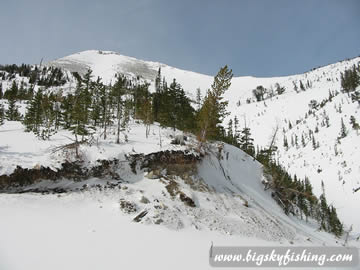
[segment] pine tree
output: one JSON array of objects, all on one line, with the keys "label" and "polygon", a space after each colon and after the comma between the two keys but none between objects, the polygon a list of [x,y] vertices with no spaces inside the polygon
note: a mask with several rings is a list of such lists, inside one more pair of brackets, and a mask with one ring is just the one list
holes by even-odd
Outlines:
[{"label": "pine tree", "polygon": [[6,114],[6,119],[10,121],[19,121],[21,118],[21,116],[18,110],[19,105],[18,107],[16,104],[16,99],[11,95],[8,100],[8,108],[6,111],[5,116]]},{"label": "pine tree", "polygon": [[120,75],[117,76],[117,80],[112,88],[112,94],[114,98],[114,104],[116,108],[117,129],[117,136],[116,143],[119,144],[120,142],[120,134],[122,122],[121,124],[124,112],[124,103],[122,99],[122,97],[125,93],[126,79],[125,77]]},{"label": "pine tree", "polygon": [[228,123],[227,134],[227,139],[226,141],[231,144],[232,144],[234,139],[233,130],[233,121],[231,118]]},{"label": "pine tree", "polygon": [[254,139],[251,137],[251,133],[250,128],[247,127],[245,122],[245,126],[244,128],[241,132],[240,139],[240,148],[244,151],[251,156],[255,157],[255,149],[253,143]]},{"label": "pine tree", "polygon": [[320,196],[320,217],[321,229],[325,230],[326,232],[328,229],[328,206],[327,201],[325,195],[325,190],[323,180],[321,184],[322,186],[322,193]]},{"label": "pine tree", "polygon": [[313,150],[316,150],[318,148],[318,144],[315,139],[315,137],[313,134],[312,138],[312,142]]},{"label": "pine tree", "polygon": [[201,92],[200,88],[197,88],[196,91],[196,97],[197,111],[200,111],[202,104],[202,99]]},{"label": "pine tree", "polygon": [[111,107],[111,102],[112,102],[108,89],[105,85],[101,84],[99,86],[99,91],[100,103],[99,101],[100,109],[100,115],[101,119],[100,119],[103,130],[104,140],[108,137],[107,136],[108,127],[111,123],[111,115],[110,111]]},{"label": "pine tree", "polygon": [[290,130],[291,128],[292,130],[292,125],[290,119],[289,121],[289,126],[288,124]]},{"label": "pine tree", "polygon": [[332,204],[328,210],[329,213],[328,222],[330,229],[330,231],[338,237],[342,235],[343,231],[343,225],[338,218],[337,213],[335,207],[333,207]]},{"label": "pine tree", "polygon": [[29,106],[27,107],[27,111],[24,118],[24,124],[26,128],[25,131],[30,132],[28,131],[33,131],[34,133],[38,133],[43,120],[42,118],[43,114],[42,99],[43,101],[43,93],[41,89],[39,89],[30,102]]},{"label": "pine tree", "polygon": [[294,91],[298,92],[298,88],[296,82],[293,81],[293,87]]},{"label": "pine tree", "polygon": [[302,133],[301,138],[301,142],[303,147],[307,146],[306,145],[305,139]]},{"label": "pine tree", "polygon": [[[150,133],[150,127],[154,120],[153,118],[152,105],[152,101],[151,96],[149,92],[146,92],[146,94],[144,97],[142,105],[142,109],[140,111],[139,115],[140,119],[142,119],[146,129],[146,137],[147,139]],[[175,126],[172,127],[175,128]]]},{"label": "pine tree", "polygon": [[344,123],[343,118],[341,118],[341,129],[339,138],[341,139],[346,137],[348,132],[347,131],[346,127]]},{"label": "pine tree", "polygon": [[359,130],[360,128],[360,126],[357,122],[354,116],[352,115],[350,118],[350,124],[351,124],[353,129],[355,130]]},{"label": "pine tree", "polygon": [[283,145],[286,149],[287,151],[289,147],[288,143],[287,138],[284,134]]},{"label": "pine tree", "polygon": [[161,69],[159,66],[159,69],[155,79],[155,91],[153,101],[153,109],[154,117],[155,121],[158,121],[159,117],[159,113],[161,109],[162,102],[161,98],[163,91],[164,93],[166,83],[165,80],[165,78],[163,78],[163,85],[161,82],[162,78],[161,77]]},{"label": "pine tree", "polygon": [[98,77],[96,81],[91,83],[91,93],[92,99],[91,103],[90,116],[92,122],[94,127],[95,127],[99,126],[101,117],[100,95],[99,90],[102,86],[102,83],[100,78]]},{"label": "pine tree", "polygon": [[79,136],[81,136],[81,141],[84,141],[85,137],[91,134],[94,128],[90,125],[89,126],[88,117],[89,113],[88,100],[87,92],[82,88],[82,84],[79,79],[78,83],[73,100],[73,102],[70,113],[71,124],[69,128],[75,136],[75,143],[76,157],[79,157],[79,151],[78,153],[79,143]]},{"label": "pine tree", "polygon": [[1,103],[0,106],[0,126],[4,124],[5,116],[5,112],[4,107]]},{"label": "pine tree", "polygon": [[236,115],[234,118],[233,124],[234,122],[234,144],[235,146],[239,146],[240,133],[239,126],[239,121]]},{"label": "pine tree", "polygon": [[3,89],[1,81],[0,83],[0,99],[4,98],[3,97]]},{"label": "pine tree", "polygon": [[278,82],[277,84],[276,82],[275,87],[276,89],[275,90],[279,96],[280,95],[283,94],[285,91],[285,87],[281,87]]},{"label": "pine tree", "polygon": [[227,66],[223,66],[215,77],[214,81],[203,102],[202,108],[199,113],[198,126],[200,133],[198,137],[201,142],[205,141],[207,139],[216,139],[220,137],[220,130],[219,125],[227,114],[226,109],[228,102],[226,101],[222,101],[224,93],[230,87],[232,76],[233,78],[232,70],[229,70]]},{"label": "pine tree", "polygon": [[161,67],[159,67],[158,72],[155,79],[155,91],[157,92],[161,92],[162,90],[161,82],[162,78],[161,73]]},{"label": "pine tree", "polygon": [[256,89],[253,90],[253,94],[258,102],[264,100],[264,96],[267,90],[261,85],[259,86],[257,86]]},{"label": "pine tree", "polygon": [[300,89],[304,91],[305,91],[305,88],[301,80],[300,81]]},{"label": "pine tree", "polygon": [[18,96],[18,87],[16,81],[14,80],[10,89],[8,89],[5,93],[4,98],[8,99],[8,100],[12,99],[17,100]]}]

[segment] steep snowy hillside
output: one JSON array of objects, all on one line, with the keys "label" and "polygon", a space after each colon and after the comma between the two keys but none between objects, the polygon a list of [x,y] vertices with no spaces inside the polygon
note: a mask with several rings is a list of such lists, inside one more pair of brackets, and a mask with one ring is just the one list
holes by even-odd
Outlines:
[{"label": "steep snowy hillside", "polygon": [[[33,183],[25,186],[11,186],[7,192],[24,192],[20,194],[0,194],[0,215],[4,222],[0,222],[0,269],[97,269],[101,268],[114,269],[120,267],[140,269],[147,267],[162,269],[182,269],[187,268],[208,269],[208,250],[212,241],[217,245],[283,245],[312,246],[327,245],[332,246],[342,244],[344,240],[318,230],[318,223],[311,219],[308,223],[293,216],[287,216],[271,196],[271,190],[264,191],[262,165],[236,147],[219,143],[209,144],[205,155],[201,158],[195,150],[196,140],[190,134],[184,146],[171,144],[175,134],[182,134],[169,129],[163,129],[156,125],[151,126],[150,136],[146,138],[144,125],[132,122],[128,131],[122,135],[122,145],[114,143],[115,137],[111,131],[107,140],[102,139],[100,129],[94,136],[93,144],[80,146],[83,170],[77,167],[73,148],[59,150],[57,147],[73,142],[68,131],[60,131],[48,141],[39,140],[33,133],[23,133],[23,126],[17,122],[8,121],[1,128],[1,174],[15,172],[13,179],[20,179],[23,171],[14,167],[18,165],[28,169],[25,173]],[[64,162],[68,162],[62,179],[41,180],[52,175],[51,169],[57,170],[64,166]],[[349,241],[353,246],[359,243],[350,237]],[[129,140],[125,144],[125,134]],[[39,165],[50,167],[46,169]]]},{"label": "steep snowy hillside", "polygon": [[[276,126],[280,129],[277,135],[278,160],[289,172],[301,178],[308,176],[313,185],[315,193],[321,195],[321,181],[325,183],[325,192],[330,202],[337,206],[340,215],[348,226],[353,225],[355,230],[360,231],[360,218],[353,214],[356,210],[360,200],[359,193],[353,193],[354,189],[360,186],[359,174],[360,170],[359,159],[360,138],[358,132],[352,129],[350,122],[351,115],[360,120],[360,112],[359,105],[353,102],[347,94],[341,92],[340,73],[354,64],[359,64],[360,58],[331,65],[300,75],[292,76],[278,83],[286,88],[285,93],[259,102],[243,103],[238,107],[233,101],[231,108],[232,117],[237,116],[240,120],[240,124],[245,121],[250,128],[256,144],[263,147],[269,144],[271,136]],[[339,140],[341,129],[341,121],[343,121],[349,136]],[[300,90],[300,80],[304,85],[308,80],[310,87]],[[298,90],[294,90],[293,81],[297,84]],[[271,85],[263,85],[270,90]]]},{"label": "steep snowy hillside", "polygon": [[[312,70],[303,74],[274,78],[234,77],[230,88],[225,95],[225,99],[229,101],[228,109],[231,113],[224,123],[225,127],[228,121],[236,116],[240,121],[240,127],[249,126],[256,145],[263,148],[268,145],[275,128],[280,128],[277,136],[278,158],[281,164],[294,174],[301,178],[308,177],[313,185],[316,193],[321,194],[321,180],[325,185],[325,190],[329,201],[338,207],[338,211],[348,227],[352,224],[360,232],[360,218],[353,214],[359,202],[359,192],[354,194],[353,189],[360,187],[358,176],[360,172],[358,150],[360,146],[360,138],[350,126],[349,121],[351,115],[360,120],[360,111],[358,106],[350,100],[346,94],[341,93],[340,78],[340,73],[354,65],[359,64],[360,58],[355,58]],[[82,52],[53,61],[47,64],[65,68],[71,71],[83,72],[89,68],[93,69],[94,75],[101,77],[109,83],[117,72],[128,74],[134,76],[140,76],[154,85],[154,80],[159,69],[169,83],[174,78],[180,83],[191,98],[195,99],[196,89],[200,87],[203,97],[214,79],[210,76],[177,69],[160,63],[144,61],[129,57],[123,56],[113,52],[95,50]],[[313,99],[319,104],[329,98],[329,94],[335,97],[309,115],[309,104]],[[336,140],[340,131],[341,118],[349,132],[348,136],[340,141]],[[259,102],[254,95],[253,90],[260,85],[266,90]],[[314,150],[312,146],[312,131],[319,146]],[[322,127],[322,121],[327,118],[330,123]],[[290,147],[285,147],[283,141],[285,136]],[[277,92],[277,87],[283,87],[282,95]],[[305,146],[301,146],[301,139],[303,135]],[[295,144],[297,134],[297,147]]]}]

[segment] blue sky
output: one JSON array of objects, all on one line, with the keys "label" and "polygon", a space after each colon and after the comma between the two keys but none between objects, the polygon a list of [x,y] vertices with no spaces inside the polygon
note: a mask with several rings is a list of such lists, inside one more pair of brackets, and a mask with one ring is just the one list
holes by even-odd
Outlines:
[{"label": "blue sky", "polygon": [[277,76],[301,73],[316,67],[360,55],[360,0],[333,0],[255,0],[251,1],[239,0],[183,0],[179,1],[165,0],[85,0],[70,1],[64,0],[2,0],[0,4],[0,23],[1,27],[0,52],[0,63],[39,63],[42,58],[47,61],[88,49],[111,50],[137,58],[162,62],[172,66],[215,76],[220,66],[228,64],[236,76]]}]

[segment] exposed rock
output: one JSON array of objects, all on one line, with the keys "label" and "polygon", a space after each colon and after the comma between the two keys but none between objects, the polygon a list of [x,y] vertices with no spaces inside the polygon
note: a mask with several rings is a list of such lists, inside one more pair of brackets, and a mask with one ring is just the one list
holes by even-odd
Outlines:
[{"label": "exposed rock", "polygon": [[148,155],[138,154],[127,156],[127,160],[128,159],[133,172],[136,173],[138,169],[148,168],[153,171],[160,171],[166,169],[168,174],[173,174],[181,176],[184,173],[191,173],[195,171],[197,162],[200,161],[200,157],[190,153],[187,151],[171,151],[167,150],[149,154]]},{"label": "exposed rock", "polygon": [[174,182],[176,181],[170,180],[169,184],[165,187],[171,196],[175,197],[176,195],[179,191],[178,183]]},{"label": "exposed rock", "polygon": [[136,212],[137,210],[136,204],[125,200],[124,199],[120,199],[119,203],[120,205],[120,209],[121,207],[122,211],[128,214]]},{"label": "exposed rock", "polygon": [[190,207],[196,207],[196,206],[193,200],[182,192],[180,192],[180,196],[179,196],[181,201],[185,203],[184,204]]},{"label": "exposed rock", "polygon": [[159,219],[157,219],[154,223],[158,225],[164,222],[163,221],[160,217]]},{"label": "exposed rock", "polygon": [[150,201],[144,196],[142,196],[140,200],[140,202],[146,204],[150,203]]}]

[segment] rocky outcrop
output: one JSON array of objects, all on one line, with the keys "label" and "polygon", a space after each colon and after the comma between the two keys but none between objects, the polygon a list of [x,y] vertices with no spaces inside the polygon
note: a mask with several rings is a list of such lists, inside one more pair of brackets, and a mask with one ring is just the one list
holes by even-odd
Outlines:
[{"label": "rocky outcrop", "polygon": [[157,174],[165,170],[167,174],[177,175],[181,176],[186,173],[187,175],[191,172],[196,170],[196,165],[200,157],[185,151],[162,151],[146,155],[140,154],[126,156],[126,160],[112,159],[114,160],[98,160],[96,165],[90,168],[85,167],[82,162],[63,162],[58,170],[47,167],[40,166],[29,169],[18,166],[11,175],[0,175],[0,192],[21,192],[21,188],[37,183],[43,180],[49,180],[54,181],[63,179],[67,179],[75,181],[82,181],[93,177],[103,179],[107,179],[122,180],[118,173],[121,168],[120,163],[128,163],[135,174],[139,170],[146,170],[149,172],[157,172]]}]

